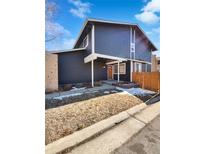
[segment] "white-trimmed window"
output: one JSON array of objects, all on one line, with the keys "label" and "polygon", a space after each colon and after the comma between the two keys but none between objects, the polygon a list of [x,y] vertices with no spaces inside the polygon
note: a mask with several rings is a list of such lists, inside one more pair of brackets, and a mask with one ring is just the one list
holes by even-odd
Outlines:
[{"label": "white-trimmed window", "polygon": [[89,35],[85,35],[87,36],[83,39],[82,45],[81,43],[81,47],[86,47],[88,45],[89,41]]},{"label": "white-trimmed window", "polygon": [[142,72],[142,63],[140,63],[134,62],[133,64],[133,68],[134,72]]},{"label": "white-trimmed window", "polygon": [[[120,63],[119,66],[119,74],[126,74],[126,63]],[[114,67],[114,74],[118,74],[118,64],[116,64],[112,67]]]}]

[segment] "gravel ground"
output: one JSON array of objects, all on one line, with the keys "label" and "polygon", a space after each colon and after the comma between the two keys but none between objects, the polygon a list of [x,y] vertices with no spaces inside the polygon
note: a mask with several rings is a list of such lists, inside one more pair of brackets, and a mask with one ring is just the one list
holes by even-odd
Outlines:
[{"label": "gravel ground", "polygon": [[91,125],[99,121],[109,117],[123,111],[128,109],[138,104],[143,103],[141,100],[136,97],[123,92],[121,93],[116,93],[108,95],[98,97],[83,101],[82,101],[72,104],[65,105],[57,108],[49,109],[45,111],[45,129],[46,137],[45,144],[48,144],[72,133],[75,131],[82,129]]}]

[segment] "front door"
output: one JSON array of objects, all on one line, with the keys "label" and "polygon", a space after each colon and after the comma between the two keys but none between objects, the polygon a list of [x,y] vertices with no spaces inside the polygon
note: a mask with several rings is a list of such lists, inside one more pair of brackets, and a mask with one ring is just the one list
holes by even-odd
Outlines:
[{"label": "front door", "polygon": [[108,79],[113,79],[112,70],[112,66],[110,65],[106,68],[108,68]]}]

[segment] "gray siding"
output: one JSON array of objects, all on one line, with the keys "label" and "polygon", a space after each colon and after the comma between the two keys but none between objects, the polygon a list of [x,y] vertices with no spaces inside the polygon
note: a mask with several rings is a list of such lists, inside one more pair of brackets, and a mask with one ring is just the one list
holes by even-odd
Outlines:
[{"label": "gray siding", "polygon": [[[130,26],[120,25],[109,24],[95,23],[95,52],[98,53],[114,56],[125,58],[130,58]],[[136,49],[135,55],[135,59],[138,59],[151,62],[151,53],[148,45],[144,38],[144,35],[136,30],[136,37],[135,46],[136,44],[135,51]]]},{"label": "gray siding", "polygon": [[136,33],[136,36],[135,47],[136,45],[135,52],[136,50],[135,54],[135,58],[138,59],[146,61],[151,62],[151,53],[149,47],[148,49],[148,44],[142,39],[142,35],[141,37],[140,35]]},{"label": "gray siding", "polygon": [[[91,82],[91,63],[84,64],[84,57],[88,54],[84,51],[76,51],[78,52],[64,53],[60,53],[59,56],[59,61],[58,66],[59,70],[58,74],[59,78],[59,84],[77,83],[86,82]],[[94,75],[95,81],[102,80],[106,80],[107,78],[107,69],[102,66],[104,66],[106,65],[102,62],[95,61],[94,64]]]},{"label": "gray siding", "polygon": [[129,47],[130,41],[129,26],[125,26],[108,24],[97,24],[96,22],[95,27],[95,52],[98,53],[114,56],[126,58],[129,58]]},{"label": "gray siding", "polygon": [[[98,53],[125,58],[130,58],[130,26],[124,25],[119,25],[99,23],[95,23],[95,52]],[[78,42],[75,48],[79,48],[81,42],[86,35],[89,34],[89,43],[86,51],[81,51],[62,53],[59,54],[59,62],[58,66],[59,70],[58,74],[59,78],[59,84],[77,83],[84,82],[91,82],[91,64],[89,63],[85,64],[83,59],[91,53],[92,46],[92,42],[91,27],[88,27]],[[136,30],[136,43],[135,41],[136,46],[135,59],[147,61],[151,62],[151,53],[149,48],[148,43],[144,36],[140,32]],[[107,80],[107,68],[104,62],[100,60],[96,60],[94,63],[94,77],[95,81],[102,80]],[[120,80],[129,81],[130,79],[130,61],[126,61],[126,75],[120,75]],[[148,65],[148,71],[151,71],[151,65]],[[117,79],[117,75],[114,75],[114,79],[118,80]],[[145,70],[144,64],[142,70]]]}]

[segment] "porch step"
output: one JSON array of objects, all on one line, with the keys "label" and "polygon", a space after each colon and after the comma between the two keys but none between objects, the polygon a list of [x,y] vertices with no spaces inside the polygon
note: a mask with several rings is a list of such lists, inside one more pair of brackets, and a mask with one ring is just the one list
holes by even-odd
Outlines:
[{"label": "porch step", "polygon": [[101,82],[105,84],[117,86],[123,88],[135,88],[139,87],[139,85],[135,83],[131,82],[124,81],[120,81],[118,84],[117,80],[105,80]]},{"label": "porch step", "polygon": [[128,89],[131,88],[135,88],[140,87],[135,83],[121,83],[123,84],[119,83],[118,85],[119,87]]}]

